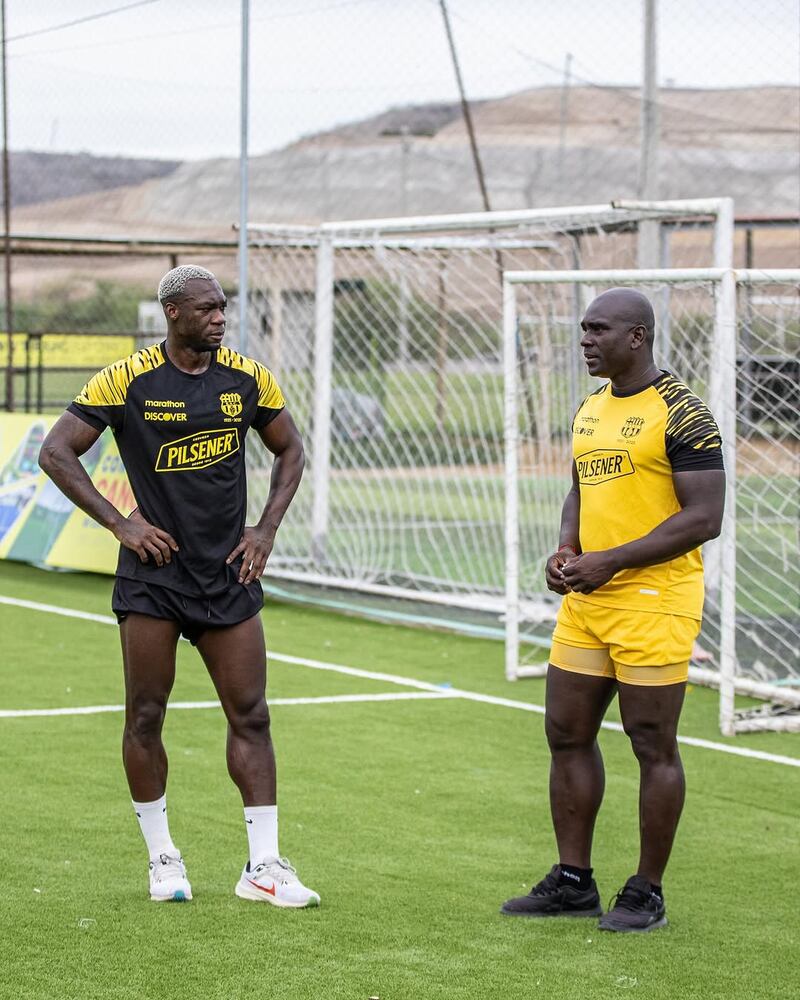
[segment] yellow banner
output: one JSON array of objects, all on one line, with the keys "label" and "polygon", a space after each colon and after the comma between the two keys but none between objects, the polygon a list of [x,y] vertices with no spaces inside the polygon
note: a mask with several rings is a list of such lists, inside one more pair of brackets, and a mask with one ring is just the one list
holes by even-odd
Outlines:
[{"label": "yellow banner", "polygon": [[[58,417],[2,414],[0,418],[0,557],[56,567],[113,574],[116,566],[118,545],[112,534],[75,507],[38,468],[38,455],[44,436]],[[81,459],[98,491],[125,514],[134,509],[135,503],[113,436],[107,430]]]},{"label": "yellow banner", "polygon": [[[60,334],[48,333],[41,335],[43,367],[67,367],[99,369],[131,354],[136,350],[136,336],[77,334]],[[17,367],[25,363],[27,333],[14,333],[12,339],[14,362]],[[8,336],[0,332],[0,367],[8,365]],[[30,347],[30,364],[38,364],[38,345],[32,340]]]},{"label": "yellow banner", "polygon": [[[23,333],[14,333],[12,336],[12,343],[14,364],[18,366],[24,363],[27,335]],[[8,335],[4,331],[0,333],[0,365],[4,366],[8,365]]]}]

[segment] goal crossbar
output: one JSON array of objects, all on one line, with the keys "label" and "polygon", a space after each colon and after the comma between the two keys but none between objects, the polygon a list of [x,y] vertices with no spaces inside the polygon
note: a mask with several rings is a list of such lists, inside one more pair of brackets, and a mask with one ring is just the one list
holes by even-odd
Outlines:
[{"label": "goal crossbar", "polygon": [[587,226],[603,221],[637,221],[649,214],[656,218],[672,215],[676,217],[716,217],[732,208],[731,200],[726,198],[713,199],[680,199],[665,201],[632,201],[622,200],[599,204],[456,214],[363,219],[325,222],[317,226],[281,224],[255,222],[248,225],[248,231],[255,237],[260,233],[300,237],[316,234],[331,236],[344,233],[360,232],[403,233],[444,232],[458,230],[484,230],[495,228],[548,224],[558,227],[561,223],[576,220]]}]

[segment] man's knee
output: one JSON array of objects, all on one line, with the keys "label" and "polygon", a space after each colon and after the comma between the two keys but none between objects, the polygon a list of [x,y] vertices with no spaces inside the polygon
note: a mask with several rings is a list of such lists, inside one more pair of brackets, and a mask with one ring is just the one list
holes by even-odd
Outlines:
[{"label": "man's knee", "polygon": [[551,752],[555,753],[590,748],[594,743],[597,735],[595,726],[588,720],[577,719],[573,716],[564,716],[558,717],[548,712],[545,717],[545,733]]},{"label": "man's knee", "polygon": [[668,764],[676,762],[679,758],[679,753],[676,735],[672,726],[665,726],[657,722],[653,723],[640,723],[624,725],[625,731],[630,740],[634,754],[641,764]]},{"label": "man's knee", "polygon": [[141,743],[146,743],[159,739],[163,725],[166,709],[166,699],[135,699],[131,704],[126,712],[125,737]]},{"label": "man's knee", "polygon": [[228,707],[227,714],[230,727],[233,733],[240,738],[250,741],[260,741],[269,735],[270,727],[270,714],[266,701],[263,696],[256,700]]}]

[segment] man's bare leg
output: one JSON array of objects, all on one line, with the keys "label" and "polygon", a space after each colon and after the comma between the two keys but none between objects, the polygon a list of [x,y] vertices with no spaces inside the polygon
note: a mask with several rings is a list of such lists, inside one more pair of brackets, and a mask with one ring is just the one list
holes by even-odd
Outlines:
[{"label": "man's bare leg", "polygon": [[275,805],[276,801],[276,764],[270,729],[269,711],[266,701],[266,651],[260,615],[254,616],[231,627],[208,629],[198,640],[197,645],[219,696],[228,723],[227,754],[228,769],[232,779],[239,789],[245,806]]},{"label": "man's bare leg", "polygon": [[640,859],[637,873],[654,885],[660,886],[671,850],[685,798],[685,779],[677,741],[677,728],[685,694],[685,683],[657,686],[644,686],[619,683],[620,708],[624,729],[630,739],[640,767]]},{"label": "man's bare leg", "polygon": [[236,894],[242,898],[288,908],[317,907],[321,901],[319,895],[302,884],[293,868],[279,855],[275,756],[271,737],[269,713],[265,697],[266,675],[266,653],[260,614],[230,627],[210,629],[203,633],[197,644],[220,698],[228,723],[227,760],[229,773],[242,794],[248,837],[249,859],[235,888]]},{"label": "man's bare leg", "polygon": [[132,799],[146,803],[157,799],[165,794],[168,764],[161,736],[168,698],[174,682],[176,652],[179,630],[177,623],[133,613],[125,618],[120,626],[126,698],[125,725],[123,736],[123,761]]},{"label": "man's bare leg", "polygon": [[583,869],[591,868],[591,847],[595,821],[604,793],[604,768],[597,737],[602,720],[616,689],[616,681],[612,678],[597,677],[559,669],[551,664],[548,669],[547,682],[545,728],[551,754],[550,785],[551,812],[561,863]]},{"label": "man's bare leg", "polygon": [[557,916],[592,917],[602,913],[598,891],[591,872],[591,849],[595,821],[604,793],[604,768],[596,737],[603,717],[616,689],[615,679],[567,671],[550,664],[547,677],[545,728],[551,754],[550,785],[551,814],[558,848],[558,863],[527,895],[506,900],[500,913],[511,916],[544,918]]},{"label": "man's bare leg", "polygon": [[150,898],[157,902],[189,900],[193,897],[180,854],[171,837],[168,824],[165,792],[168,766],[161,735],[169,695],[174,682],[176,652],[179,630],[177,623],[131,612],[122,622],[120,628],[126,695],[125,727],[123,737],[123,760],[134,807],[148,851],[149,858]]}]

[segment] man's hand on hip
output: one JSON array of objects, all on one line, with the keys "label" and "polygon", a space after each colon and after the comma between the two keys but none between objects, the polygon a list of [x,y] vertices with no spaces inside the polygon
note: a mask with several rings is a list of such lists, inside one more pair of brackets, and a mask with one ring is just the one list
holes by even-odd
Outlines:
[{"label": "man's hand on hip", "polygon": [[227,558],[226,563],[229,564],[241,554],[243,557],[238,582],[245,585],[261,578],[274,543],[275,535],[275,529],[259,529],[252,527],[245,527],[240,542]]},{"label": "man's hand on hip", "polygon": [[112,529],[114,535],[121,544],[135,552],[142,563],[147,563],[151,557],[159,567],[171,562],[171,553],[180,550],[173,537],[166,531],[147,522],[137,508],[129,517],[121,520],[117,526]]}]

